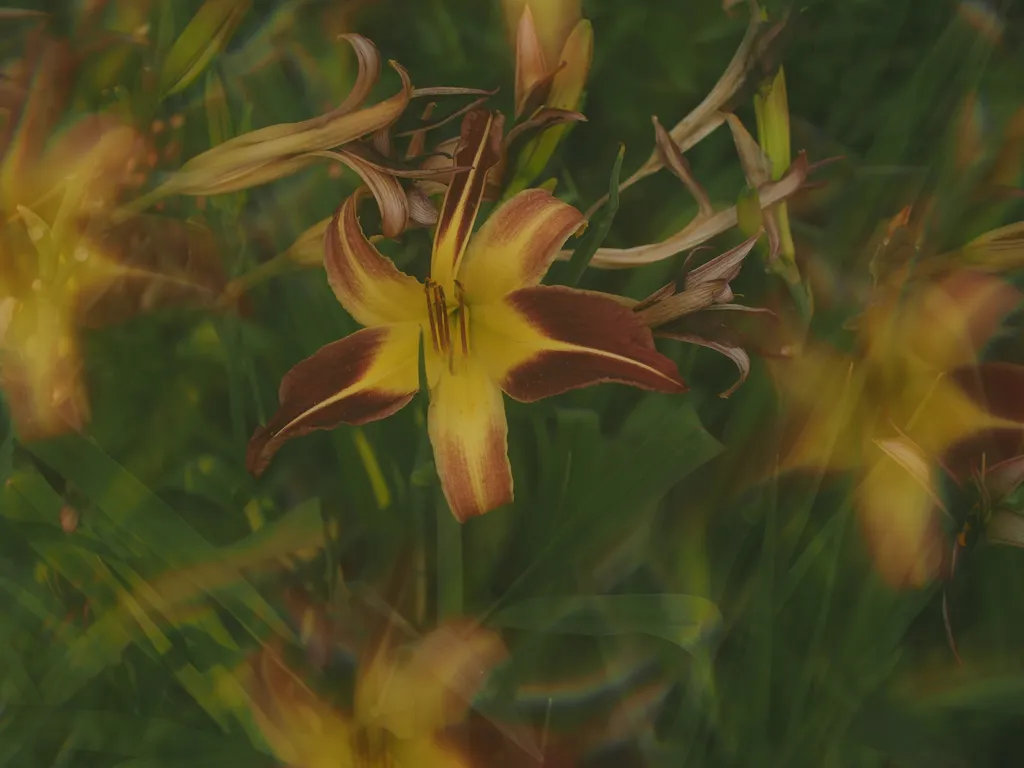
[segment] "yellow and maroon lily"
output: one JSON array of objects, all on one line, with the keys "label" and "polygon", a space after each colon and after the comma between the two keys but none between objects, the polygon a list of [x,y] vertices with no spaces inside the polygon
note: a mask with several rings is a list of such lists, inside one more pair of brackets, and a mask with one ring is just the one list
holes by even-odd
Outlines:
[{"label": "yellow and maroon lily", "polygon": [[293,368],[281,382],[279,411],[251,438],[247,459],[249,470],[260,474],[285,440],[318,429],[330,429],[342,423],[363,424],[389,416],[410,402],[419,388],[419,347],[422,333],[429,396],[428,430],[442,487],[454,516],[462,521],[513,501],[513,481],[507,454],[507,431],[502,392],[524,403],[600,382],[620,382],[662,392],[685,392],[685,386],[672,362],[655,350],[651,333],[628,307],[600,293],[539,284],[564,242],[583,224],[582,213],[541,189],[524,190],[499,207],[471,238],[489,168],[499,161],[503,116],[479,109],[464,118],[454,174],[443,202],[433,246],[430,277],[424,284],[400,271],[369,242],[357,220],[358,193],[347,199],[337,212],[325,239],[325,262],[329,281],[343,307],[365,328],[322,349]]}]

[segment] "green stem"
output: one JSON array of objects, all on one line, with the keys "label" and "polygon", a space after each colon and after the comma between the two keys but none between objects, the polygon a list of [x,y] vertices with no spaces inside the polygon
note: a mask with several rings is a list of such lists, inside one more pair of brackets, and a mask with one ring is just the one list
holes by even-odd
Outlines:
[{"label": "green stem", "polygon": [[439,498],[435,504],[437,548],[437,612],[439,621],[461,615],[463,611],[464,595],[462,526],[451,513],[442,495],[438,494]]}]

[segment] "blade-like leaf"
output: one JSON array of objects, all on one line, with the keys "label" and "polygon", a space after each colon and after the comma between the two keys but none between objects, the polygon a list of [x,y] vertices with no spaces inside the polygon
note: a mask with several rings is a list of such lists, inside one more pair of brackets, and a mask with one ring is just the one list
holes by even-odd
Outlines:
[{"label": "blade-like leaf", "polygon": [[167,55],[160,72],[160,93],[165,97],[185,89],[198,77],[217,54],[224,49],[251,5],[251,0],[206,0],[176,40]]},{"label": "blade-like leaf", "polygon": [[645,634],[666,639],[688,651],[705,641],[723,620],[716,605],[705,598],[675,594],[621,594],[586,596],[546,597],[528,599],[512,604],[491,616],[489,623],[493,625],[535,631],[589,635]]}]

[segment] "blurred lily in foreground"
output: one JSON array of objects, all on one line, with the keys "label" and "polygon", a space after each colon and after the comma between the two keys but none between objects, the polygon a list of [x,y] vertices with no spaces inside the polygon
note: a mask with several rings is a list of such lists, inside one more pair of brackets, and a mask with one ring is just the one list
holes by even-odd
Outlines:
[{"label": "blurred lily in foreground", "polygon": [[462,722],[490,670],[504,659],[505,649],[498,634],[463,620],[442,625],[409,649],[394,648],[386,640],[359,666],[352,712],[343,713],[309,689],[273,648],[265,648],[241,674],[243,686],[248,692],[251,714],[273,754],[291,768],[344,768],[360,766],[396,766],[400,768],[467,768],[472,764],[459,748],[444,740],[444,730]]},{"label": "blurred lily in foreground", "polygon": [[506,449],[507,430],[502,393],[525,403],[599,382],[617,381],[657,391],[681,392],[686,389],[672,363],[655,350],[650,331],[622,303],[601,294],[539,284],[564,241],[582,225],[581,213],[542,190],[526,190],[500,206],[471,238],[488,170],[498,161],[502,115],[478,109],[465,117],[455,164],[460,168],[449,184],[435,234],[430,277],[425,284],[401,272],[366,239],[357,217],[358,194],[349,198],[339,210],[325,240],[325,262],[330,283],[342,305],[365,329],[327,346],[291,370],[281,383],[279,411],[251,439],[246,463],[252,472],[261,473],[274,453],[289,438],[342,423],[360,424],[387,417],[409,403],[419,388],[419,348],[422,335],[429,399],[428,428],[441,484],[453,514],[461,521],[513,501],[512,476]]},{"label": "blurred lily in foreground", "polygon": [[858,354],[852,357],[815,345],[795,359],[776,365],[780,383],[793,404],[802,424],[781,464],[781,471],[805,468],[862,471],[863,481],[857,493],[858,515],[875,568],[886,582],[895,587],[923,586],[938,575],[946,548],[940,519],[935,512],[941,505],[935,475],[949,449],[972,435],[992,429],[1019,428],[1021,422],[992,414],[965,391],[949,373],[976,364],[979,351],[1020,299],[1018,291],[1005,282],[977,272],[962,271],[923,285],[915,285],[907,298],[902,296],[901,285],[884,285],[859,322]]},{"label": "blurred lily in foreground", "polygon": [[739,371],[739,379],[719,396],[727,399],[746,380],[750,369],[750,357],[743,347],[738,333],[720,320],[721,314],[725,312],[758,313],[772,315],[770,310],[735,303],[730,283],[739,273],[743,262],[761,236],[759,232],[734,248],[695,268],[685,268],[680,278],[668,284],[632,307],[640,319],[651,328],[655,336],[669,338],[706,347],[720,353],[733,361]]},{"label": "blurred lily in foreground", "polygon": [[50,135],[61,108],[65,79],[69,72],[68,48],[57,40],[43,40],[23,61],[24,95],[13,112],[0,166],[0,337],[0,381],[7,396],[19,436],[26,440],[81,428],[90,416],[76,339],[78,325],[102,325],[183,295],[211,297],[220,287],[219,265],[207,257],[216,252],[208,231],[181,222],[141,216],[112,224],[119,194],[128,183],[145,146],[136,129],[109,115],[87,115],[58,134]]}]

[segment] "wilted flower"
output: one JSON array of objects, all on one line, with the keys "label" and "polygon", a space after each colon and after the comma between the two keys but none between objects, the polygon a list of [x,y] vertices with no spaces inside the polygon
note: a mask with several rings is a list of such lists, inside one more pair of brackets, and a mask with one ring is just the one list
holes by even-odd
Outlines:
[{"label": "wilted flower", "polygon": [[242,675],[242,682],[249,694],[251,714],[276,757],[292,768],[336,768],[340,766],[404,766],[428,768],[468,768],[470,761],[457,747],[445,741],[442,731],[461,722],[491,669],[504,659],[505,649],[498,634],[467,621],[455,621],[443,625],[409,648],[395,648],[386,640],[360,663],[352,711],[346,714],[312,692],[271,648],[264,648]]},{"label": "wilted flower", "polygon": [[632,307],[639,318],[653,330],[654,335],[703,346],[719,352],[734,362],[741,376],[721,397],[727,398],[747,379],[750,367],[750,359],[737,333],[718,318],[724,312],[763,313],[771,315],[770,310],[734,303],[730,282],[738,275],[744,260],[760,237],[760,232],[732,249],[695,268],[686,270],[679,279],[663,287]]},{"label": "wilted flower", "polygon": [[524,190],[498,208],[475,236],[471,234],[483,194],[486,174],[500,157],[501,115],[480,110],[466,116],[455,161],[459,169],[449,183],[434,240],[430,276],[425,285],[398,270],[367,241],[356,216],[357,194],[349,198],[337,212],[324,244],[328,279],[340,302],[365,329],[327,346],[291,370],[280,385],[281,410],[250,441],[247,464],[257,474],[286,440],[313,430],[380,420],[405,406],[419,389],[418,352],[422,335],[430,400],[428,427],[441,484],[453,514],[461,521],[512,501],[512,477],[506,450],[506,424],[502,392],[524,403],[603,381],[618,381],[653,390],[681,393],[685,388],[671,362],[656,351],[649,331],[625,306],[601,294],[539,284],[563,242],[581,226],[582,215],[544,190]]}]

